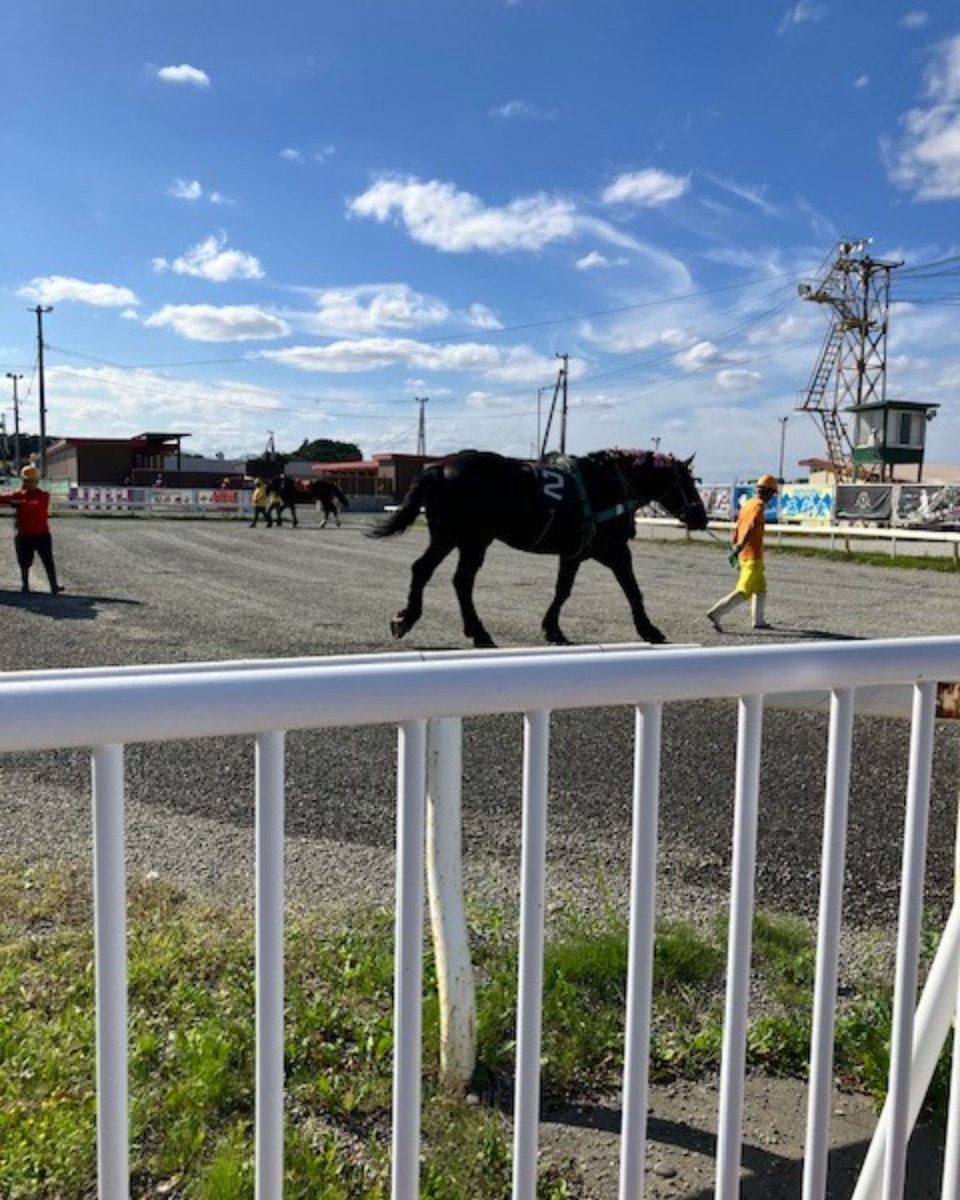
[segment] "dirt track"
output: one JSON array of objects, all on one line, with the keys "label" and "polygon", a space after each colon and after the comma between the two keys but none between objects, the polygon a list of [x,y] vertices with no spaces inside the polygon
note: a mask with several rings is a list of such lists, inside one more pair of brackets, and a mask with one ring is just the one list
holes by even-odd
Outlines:
[{"label": "dirt track", "polygon": [[[6,621],[0,661],[5,670],[394,650],[386,623],[405,595],[410,564],[426,544],[423,530],[378,543],[361,536],[367,517],[321,531],[308,512],[302,528],[267,531],[231,522],[75,518],[57,522],[54,540],[65,596],[19,595],[12,549],[0,561],[0,600]],[[719,547],[636,542],[634,556],[651,615],[674,641],[722,644],[960,633],[959,578],[772,556],[769,565],[771,634],[714,633],[702,614],[734,579]],[[395,734],[390,728],[293,734],[288,740],[287,887],[292,902],[338,906],[391,900]],[[132,872],[154,870],[233,902],[253,896],[253,753],[249,738],[192,743],[131,747],[128,753],[128,855]],[[551,910],[626,904],[633,714],[605,710],[554,717],[548,883]],[[724,903],[730,850],[736,713],[733,701],[672,705],[665,715],[660,896],[664,910],[697,914]],[[769,710],[765,719],[757,897],[767,904],[809,916],[816,906],[826,734],[823,716]],[[846,913],[850,927],[892,927],[897,907],[908,733],[899,722],[857,718]],[[517,899],[521,725],[516,717],[466,722],[464,804],[468,888],[475,902],[513,905]],[[0,758],[0,837],[7,853],[80,861],[90,857],[89,766],[85,753]],[[650,1195],[706,1198],[716,1093],[709,1084],[652,1092]],[[748,1088],[747,1196],[796,1195],[803,1126],[803,1085],[759,1080]],[[541,616],[552,594],[553,562],[494,547],[478,582],[477,607],[501,645],[537,644]],[[543,1128],[546,1151],[581,1164],[585,1198],[616,1196],[616,1104],[559,1114]],[[928,898],[933,912],[942,913],[952,896],[954,827],[958,790],[957,727],[940,726],[936,739]],[[607,573],[588,565],[575,587],[563,625],[575,641],[633,641],[626,605]],[[425,618],[404,644],[418,649],[463,647],[447,563],[427,592]],[[835,1124],[848,1149],[834,1161],[841,1196],[871,1124],[864,1101],[849,1096],[838,1102],[851,1119]],[[922,1137],[912,1196],[934,1196],[939,1139]],[[270,706],[271,696],[251,693],[250,704]]]},{"label": "dirt track", "polygon": [[[0,652],[5,669],[392,651],[387,622],[405,594],[410,564],[426,543],[422,529],[382,542],[361,536],[369,517],[347,518],[343,528],[320,530],[310,510],[299,529],[251,530],[237,522],[71,518],[56,523],[56,553],[68,592],[59,598],[0,591],[7,631]],[[702,615],[708,604],[730,587],[732,575],[719,548],[636,542],[635,561],[651,614],[673,640],[711,644],[960,633],[957,577],[771,556],[769,617],[778,628],[770,634],[714,633]],[[383,855],[393,847],[394,731],[372,728],[290,735],[288,813],[290,896],[295,900],[343,903],[370,897],[393,883]],[[252,747],[247,739],[132,748],[129,755],[131,868],[160,870],[224,895],[250,894]],[[586,903],[601,881],[609,897],[622,895],[627,860],[633,714],[605,710],[559,714],[554,718],[550,837],[552,903]],[[733,701],[672,705],[666,711],[662,807],[664,904],[701,905],[722,892],[729,858],[736,715]],[[779,908],[810,913],[815,908],[826,736],[824,717],[769,710],[765,716],[758,896]],[[858,925],[890,922],[896,910],[908,733],[900,722],[857,718],[846,916]],[[491,901],[515,897],[519,838],[520,721],[505,717],[469,721],[465,729],[465,838],[471,877]],[[87,756],[67,752],[0,767],[8,801],[0,813],[5,845],[20,852],[87,855]],[[477,602],[488,626],[501,645],[537,644],[540,618],[552,593],[553,561],[494,547],[478,580]],[[955,728],[938,729],[929,863],[931,904],[942,909],[952,893],[953,830],[958,792]],[[633,641],[628,609],[611,576],[591,563],[580,574],[563,625],[574,641]],[[449,564],[444,564],[427,592],[425,617],[401,645],[419,649],[463,647]],[[0,588],[15,586],[13,553],[0,560]],[[250,696],[250,704],[270,705],[270,695]]]}]

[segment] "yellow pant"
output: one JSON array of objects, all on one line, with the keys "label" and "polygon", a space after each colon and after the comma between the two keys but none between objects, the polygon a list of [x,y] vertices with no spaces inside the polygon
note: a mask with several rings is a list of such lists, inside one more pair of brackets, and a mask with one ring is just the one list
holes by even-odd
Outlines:
[{"label": "yellow pant", "polygon": [[763,559],[741,562],[740,571],[736,591],[746,597],[766,594],[765,568]]}]

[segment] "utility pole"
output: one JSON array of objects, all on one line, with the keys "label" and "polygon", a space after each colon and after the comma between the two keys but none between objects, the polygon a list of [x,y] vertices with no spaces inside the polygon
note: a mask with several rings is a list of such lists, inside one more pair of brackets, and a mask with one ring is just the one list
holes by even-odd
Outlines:
[{"label": "utility pole", "polygon": [[2,457],[5,470],[9,473],[9,448],[7,436],[6,419],[5,414],[0,413],[0,445],[2,445]]},{"label": "utility pole", "polygon": [[425,397],[415,397],[415,402],[420,405],[419,415],[417,447],[416,452],[418,456],[426,457],[427,453],[426,444],[425,406],[429,398]]},{"label": "utility pole", "polygon": [[786,428],[788,420],[788,416],[783,416],[778,418],[781,428],[780,440],[779,463],[778,479],[781,484],[784,482],[784,466],[785,446]]},{"label": "utility pole", "polygon": [[21,467],[20,444],[19,402],[18,393],[18,381],[23,379],[23,375],[7,372],[7,378],[11,379],[13,388],[14,435],[14,449],[15,473],[18,475]]},{"label": "utility pole", "polygon": [[536,452],[536,457],[542,457],[541,426],[541,400],[543,392],[547,390],[545,387],[538,387],[537,392],[537,423]]},{"label": "utility pole", "polygon": [[566,454],[566,442],[568,399],[568,391],[567,386],[569,353],[555,355],[562,359],[563,365],[561,369],[562,393],[560,433],[560,454]]},{"label": "utility pole", "polygon": [[46,477],[46,415],[45,392],[44,351],[43,329],[42,322],[43,315],[53,311],[53,306],[43,306],[39,304],[33,309],[28,309],[36,314],[37,319],[39,403],[40,471],[42,476]]}]

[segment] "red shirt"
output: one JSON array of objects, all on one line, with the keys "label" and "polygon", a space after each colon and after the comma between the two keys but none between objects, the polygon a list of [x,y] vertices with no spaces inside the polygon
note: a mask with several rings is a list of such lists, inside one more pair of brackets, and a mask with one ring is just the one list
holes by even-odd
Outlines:
[{"label": "red shirt", "polygon": [[49,493],[38,487],[36,488],[22,488],[15,492],[0,494],[0,504],[14,505],[16,511],[17,533],[28,536],[50,534],[48,514],[50,500]]}]

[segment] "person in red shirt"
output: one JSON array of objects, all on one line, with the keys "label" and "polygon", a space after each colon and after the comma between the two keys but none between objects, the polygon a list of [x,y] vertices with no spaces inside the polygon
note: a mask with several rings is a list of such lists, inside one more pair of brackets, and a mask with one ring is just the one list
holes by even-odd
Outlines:
[{"label": "person in red shirt", "polygon": [[735,590],[715,604],[706,614],[715,629],[722,633],[720,618],[735,607],[748,600],[752,600],[752,623],[755,630],[771,629],[765,618],[766,584],[764,558],[765,507],[778,490],[778,482],[772,475],[765,474],[758,477],[756,495],[742,504],[733,533],[733,546],[729,557],[732,565],[739,565],[739,576]]},{"label": "person in red shirt", "polygon": [[14,506],[16,523],[15,546],[22,582],[22,592],[30,592],[29,573],[36,553],[45,567],[52,595],[56,595],[65,590],[58,583],[52,548],[52,541],[48,518],[50,494],[39,487],[39,472],[36,466],[29,464],[21,470],[22,487],[15,492],[0,493],[0,504]]}]

